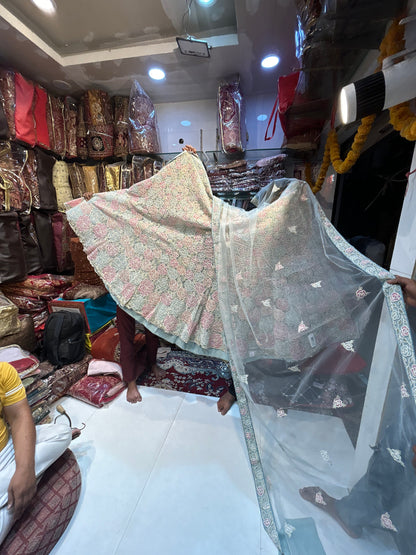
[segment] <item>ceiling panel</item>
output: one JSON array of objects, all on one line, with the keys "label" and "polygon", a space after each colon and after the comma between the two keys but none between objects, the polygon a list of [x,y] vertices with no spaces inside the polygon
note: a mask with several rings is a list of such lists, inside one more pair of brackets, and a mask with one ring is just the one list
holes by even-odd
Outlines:
[{"label": "ceiling panel", "polygon": [[[202,8],[194,1],[182,0],[55,0],[59,12],[53,17],[44,15],[28,0],[0,0],[0,34],[1,40],[0,63],[10,66],[47,87],[53,93],[78,95],[87,88],[100,87],[112,94],[129,94],[132,80],[137,79],[155,103],[208,99],[215,98],[219,82],[233,74],[240,76],[242,90],[244,95],[276,94],[278,76],[292,72],[298,65],[295,53],[296,12],[293,0],[217,0],[212,8]],[[181,55],[176,44],[176,37],[188,34],[206,40],[211,47],[209,59]],[[281,64],[272,70],[265,71],[260,68],[261,57],[270,52],[279,53]],[[147,74],[150,67],[155,65],[165,69],[166,77],[162,82],[152,81]],[[61,81],[69,84],[63,89]]]}]

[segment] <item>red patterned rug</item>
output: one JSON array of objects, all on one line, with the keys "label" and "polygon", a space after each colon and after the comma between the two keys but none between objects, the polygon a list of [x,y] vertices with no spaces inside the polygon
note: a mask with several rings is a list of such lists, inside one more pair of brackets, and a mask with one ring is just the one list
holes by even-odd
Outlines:
[{"label": "red patterned rug", "polygon": [[152,373],[147,372],[140,377],[137,382],[140,385],[185,392],[215,397],[219,397],[228,390],[231,379],[228,364],[222,361],[192,354],[184,351],[171,351],[165,359],[158,360],[158,365],[166,371],[166,376],[158,381]]}]

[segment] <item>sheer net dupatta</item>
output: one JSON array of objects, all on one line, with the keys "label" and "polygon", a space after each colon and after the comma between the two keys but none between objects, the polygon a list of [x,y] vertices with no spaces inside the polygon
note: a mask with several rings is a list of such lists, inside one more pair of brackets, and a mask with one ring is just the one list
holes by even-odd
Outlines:
[{"label": "sheer net dupatta", "polygon": [[413,341],[400,289],[385,282],[391,275],[359,253],[340,236],[324,215],[306,183],[296,180],[283,179],[274,181],[274,202],[261,203],[257,209],[247,212],[223,203],[214,202],[213,227],[220,307],[249,455],[264,526],[277,547],[285,553],[325,553],[329,555],[414,553],[416,544],[416,475],[412,463],[412,446],[416,444],[416,368]]}]

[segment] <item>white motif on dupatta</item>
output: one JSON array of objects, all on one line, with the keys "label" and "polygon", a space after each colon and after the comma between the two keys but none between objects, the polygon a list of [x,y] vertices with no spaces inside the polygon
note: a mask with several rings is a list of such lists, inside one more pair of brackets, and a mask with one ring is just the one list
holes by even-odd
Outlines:
[{"label": "white motif on dupatta", "polygon": [[309,284],[314,288],[320,288],[322,287],[321,283],[322,285],[322,280]]},{"label": "white motif on dupatta", "polygon": [[290,524],[286,522],[285,521],[284,527],[284,531],[286,535],[287,535],[290,539],[293,533],[296,529],[295,527]]},{"label": "white motif on dupatta", "polygon": [[237,313],[238,311],[238,305],[231,305],[231,310],[233,313]]},{"label": "white motif on dupatta", "polygon": [[265,299],[267,300],[263,300],[261,301],[263,305],[267,307],[271,307],[271,299]]},{"label": "white motif on dupatta", "polygon": [[287,368],[293,372],[299,372],[301,371],[299,367],[296,365],[292,366]]},{"label": "white motif on dupatta", "polygon": [[387,450],[395,462],[396,462],[405,467],[404,463],[403,463],[401,455],[401,451],[397,449],[393,449],[387,448]]},{"label": "white motif on dupatta", "polygon": [[289,228],[288,226],[288,231],[294,234],[297,234],[297,226],[290,226]]},{"label": "white motif on dupatta", "polygon": [[355,352],[354,345],[354,340],[349,340],[351,341],[342,342],[341,344],[344,349],[351,352]]},{"label": "white motif on dupatta", "polygon": [[394,526],[390,518],[390,516],[388,512],[387,512],[383,514],[380,519],[381,525],[383,528],[397,532],[398,532],[397,528]]},{"label": "white motif on dupatta", "polygon": [[405,384],[403,383],[402,382],[400,389],[401,393],[401,397],[404,398],[409,398],[410,396],[408,392]]},{"label": "white motif on dupatta", "polygon": [[277,409],[276,412],[276,416],[279,418],[286,417],[287,415],[284,409]]},{"label": "white motif on dupatta", "polygon": [[320,453],[321,456],[324,461],[325,462],[330,466],[332,466],[332,462],[329,456],[328,451],[325,450],[321,450]]},{"label": "white motif on dupatta", "polygon": [[236,274],[236,280],[243,280],[243,276],[242,276],[241,272],[240,272]]},{"label": "white motif on dupatta", "polygon": [[248,384],[248,375],[246,374],[241,374],[240,376],[239,374],[239,379],[241,383]]},{"label": "white motif on dupatta", "polygon": [[274,269],[276,270],[274,271],[277,271],[282,269],[285,267],[281,264],[280,260],[279,262],[277,262]]},{"label": "white motif on dupatta", "polygon": [[348,404],[341,399],[339,395],[338,395],[334,398],[332,407],[333,409],[342,408],[348,406]]},{"label": "white motif on dupatta", "polygon": [[300,333],[307,330],[308,328],[309,330],[309,327],[305,325],[303,321],[302,320],[298,327],[298,333]]},{"label": "white motif on dupatta", "polygon": [[370,293],[366,291],[361,287],[359,287],[356,292],[355,294],[357,299],[359,300],[364,298],[365,297]]},{"label": "white motif on dupatta", "polygon": [[327,504],[324,500],[321,491],[317,491],[315,495],[315,502],[322,505],[327,505]]}]

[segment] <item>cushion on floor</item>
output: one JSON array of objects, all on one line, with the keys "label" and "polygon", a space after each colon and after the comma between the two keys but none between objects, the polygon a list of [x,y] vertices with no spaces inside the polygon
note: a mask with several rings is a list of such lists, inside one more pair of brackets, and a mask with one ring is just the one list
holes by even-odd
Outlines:
[{"label": "cushion on floor", "polygon": [[81,476],[79,466],[73,453],[68,448],[45,472],[39,483],[37,493],[20,520],[16,522],[1,546],[0,551],[2,555],[46,555],[51,551],[62,535],[70,521],[78,502],[81,488]]}]

